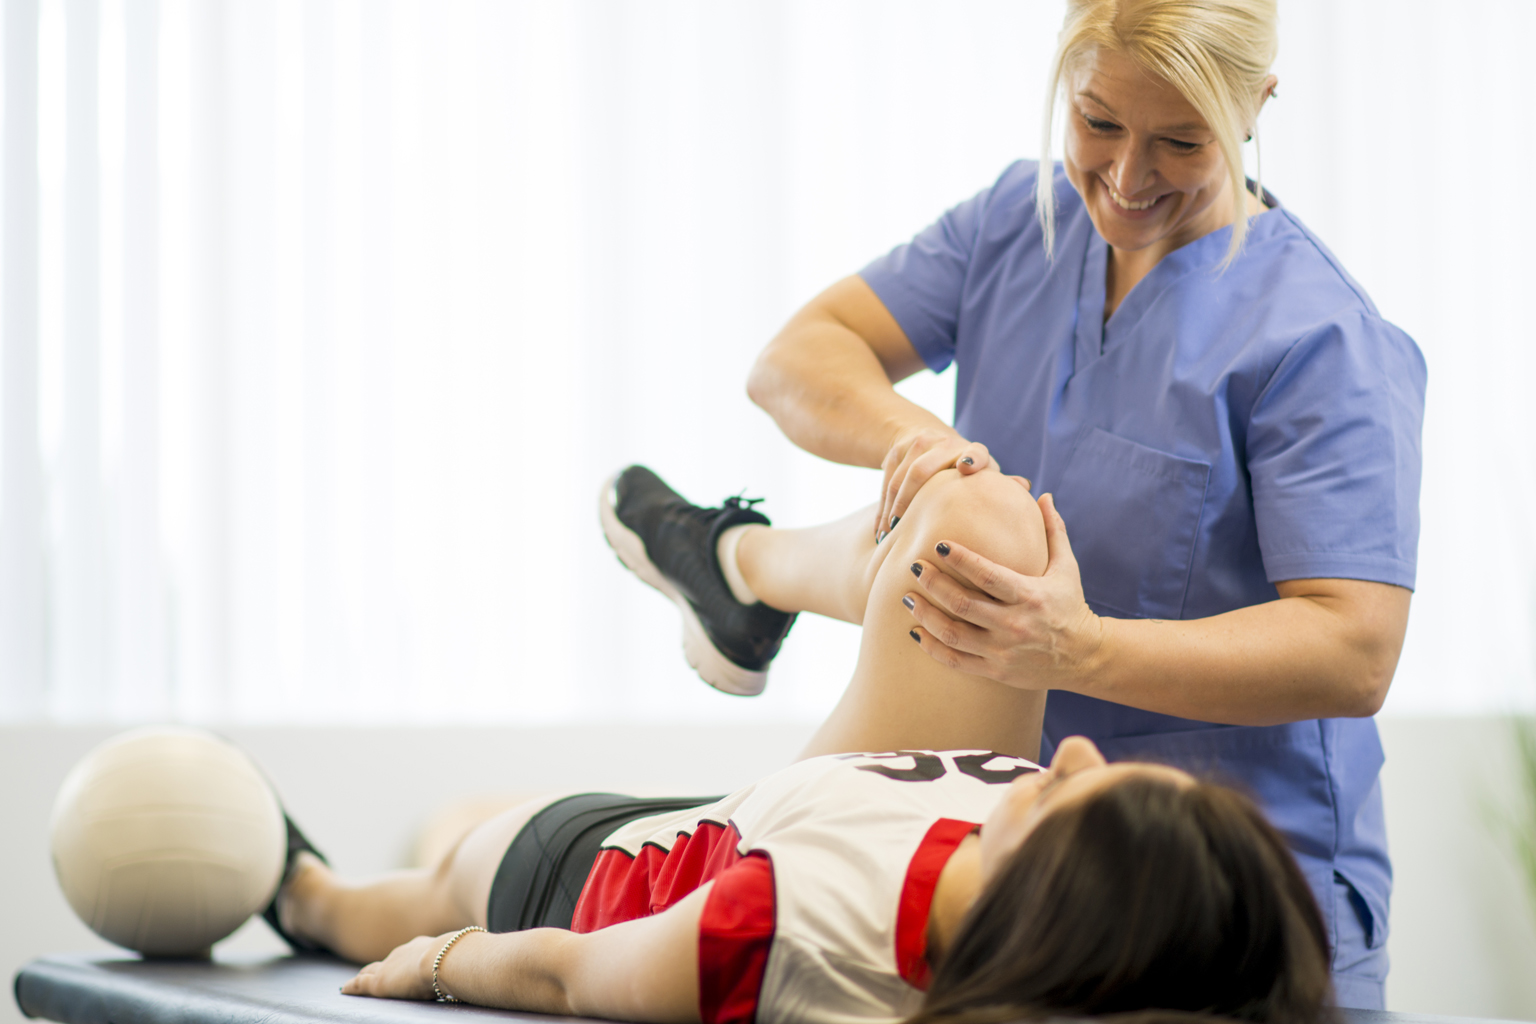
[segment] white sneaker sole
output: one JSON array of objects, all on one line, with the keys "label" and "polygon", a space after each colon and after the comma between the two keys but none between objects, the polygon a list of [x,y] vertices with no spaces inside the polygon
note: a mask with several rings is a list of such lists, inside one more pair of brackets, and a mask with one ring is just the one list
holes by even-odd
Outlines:
[{"label": "white sneaker sole", "polygon": [[602,528],[608,543],[621,562],[641,580],[671,600],[681,613],[683,628],[682,646],[687,662],[706,683],[723,692],[738,696],[757,696],[766,688],[767,672],[747,670],[725,657],[710,640],[692,606],[649,559],[642,539],[619,519],[616,513],[616,473],[604,482],[599,497],[599,511]]}]

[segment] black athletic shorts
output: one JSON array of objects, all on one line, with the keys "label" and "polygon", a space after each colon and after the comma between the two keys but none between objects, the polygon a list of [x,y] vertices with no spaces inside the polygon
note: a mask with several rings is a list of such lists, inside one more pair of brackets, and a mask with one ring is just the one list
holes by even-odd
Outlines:
[{"label": "black athletic shorts", "polygon": [[487,914],[488,929],[492,932],[509,932],[538,927],[570,928],[576,903],[606,837],[631,821],[652,815],[699,807],[715,802],[719,797],[645,799],[606,793],[587,793],[559,800],[535,814],[511,842],[499,866],[490,891]]}]

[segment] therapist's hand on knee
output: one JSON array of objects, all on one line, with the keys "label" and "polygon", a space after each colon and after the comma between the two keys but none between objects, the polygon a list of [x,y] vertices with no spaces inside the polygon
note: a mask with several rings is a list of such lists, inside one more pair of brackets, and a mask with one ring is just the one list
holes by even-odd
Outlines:
[{"label": "therapist's hand on knee", "polygon": [[919,490],[938,472],[954,467],[964,476],[990,469],[999,469],[984,444],[969,441],[949,427],[920,427],[898,433],[882,462],[883,480],[880,505],[874,531],[878,541],[891,530],[905,513]]},{"label": "therapist's hand on knee", "polygon": [[1079,570],[1062,520],[1049,493],[1039,499],[1046,530],[1047,566],[1039,577],[1017,573],[954,542],[940,542],[929,560],[968,582],[981,593],[964,588],[943,572],[925,570],[917,579],[912,614],[919,624],[914,633],[926,653],[946,666],[1025,689],[1042,690],[1060,686],[1085,674],[1102,640],[1102,622],[1086,604]]}]

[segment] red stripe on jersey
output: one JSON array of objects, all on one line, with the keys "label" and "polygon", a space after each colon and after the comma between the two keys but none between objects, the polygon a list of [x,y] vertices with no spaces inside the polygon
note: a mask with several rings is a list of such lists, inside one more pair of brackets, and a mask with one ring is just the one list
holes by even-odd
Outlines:
[{"label": "red stripe on jersey", "polygon": [[775,930],[775,895],[772,863],[765,852],[754,851],[715,878],[701,915],[698,961],[699,971],[699,1005],[702,1024],[753,1024]]},{"label": "red stripe on jersey", "polygon": [[940,818],[929,828],[909,864],[898,907],[895,938],[895,959],[900,976],[916,988],[926,990],[931,980],[931,968],[926,958],[928,928],[932,901],[942,870],[963,839],[977,828],[976,824],[954,819]]},{"label": "red stripe on jersey", "polygon": [[741,839],[734,826],[724,826],[711,822],[700,822],[692,835],[679,833],[669,851],[647,843],[634,858],[621,848],[602,849],[588,875],[574,911],[571,930],[584,933],[661,912],[742,859],[738,849]]}]

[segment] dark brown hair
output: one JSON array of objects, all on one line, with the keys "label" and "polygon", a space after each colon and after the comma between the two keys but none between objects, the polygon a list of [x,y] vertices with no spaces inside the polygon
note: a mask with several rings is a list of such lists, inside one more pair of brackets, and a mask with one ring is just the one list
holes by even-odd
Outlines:
[{"label": "dark brown hair", "polygon": [[997,1024],[1010,1020],[1120,1015],[1142,1021],[1198,1015],[1275,1024],[1316,1024],[1333,1019],[1326,933],[1312,893],[1282,838],[1247,796],[1207,782],[1185,783],[1148,774],[1133,775],[1046,815],[972,906],[936,971],[923,1005],[907,1024]]}]

